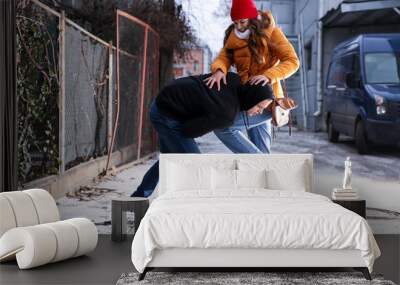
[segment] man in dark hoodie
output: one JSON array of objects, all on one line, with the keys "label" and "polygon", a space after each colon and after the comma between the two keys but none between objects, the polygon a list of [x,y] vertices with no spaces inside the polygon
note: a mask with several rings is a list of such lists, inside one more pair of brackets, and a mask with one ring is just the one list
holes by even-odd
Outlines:
[{"label": "man in dark hoodie", "polygon": [[[233,124],[238,111],[246,111],[249,116],[262,112],[273,99],[273,92],[270,86],[240,84],[240,78],[237,74],[229,72],[226,77],[227,84],[223,84],[219,91],[215,88],[210,89],[205,85],[204,81],[209,75],[192,76],[176,79],[162,89],[150,107],[150,119],[159,136],[160,153],[201,153],[194,139],[214,130],[228,127]],[[131,196],[136,197],[149,197],[154,190],[159,180],[159,165],[158,160],[147,172],[138,188]]]}]

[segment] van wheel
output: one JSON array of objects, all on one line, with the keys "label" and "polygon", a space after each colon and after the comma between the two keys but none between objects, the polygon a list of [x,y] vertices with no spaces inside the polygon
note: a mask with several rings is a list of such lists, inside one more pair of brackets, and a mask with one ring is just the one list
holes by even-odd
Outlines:
[{"label": "van wheel", "polygon": [[334,143],[338,142],[339,138],[339,132],[335,130],[330,119],[328,119],[328,139],[329,141]]},{"label": "van wheel", "polygon": [[359,154],[368,154],[370,151],[370,147],[369,143],[367,139],[366,131],[365,130],[365,126],[362,120],[361,120],[357,122],[356,126],[355,139],[355,143]]}]

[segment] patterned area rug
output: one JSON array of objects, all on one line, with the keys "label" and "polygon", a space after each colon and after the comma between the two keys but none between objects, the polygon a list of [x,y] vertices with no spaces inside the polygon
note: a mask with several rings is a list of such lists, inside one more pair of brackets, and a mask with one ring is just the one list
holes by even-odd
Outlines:
[{"label": "patterned area rug", "polygon": [[311,272],[148,272],[144,280],[138,281],[139,273],[132,273],[122,274],[116,284],[117,285],[155,284],[160,285],[166,284],[177,285],[196,284],[231,285],[235,284],[239,285],[254,284],[281,285],[315,284],[332,285],[356,285],[360,284],[377,285],[396,285],[392,281],[384,280],[381,275],[372,274],[373,281],[366,280],[361,272],[319,272],[315,273]]}]

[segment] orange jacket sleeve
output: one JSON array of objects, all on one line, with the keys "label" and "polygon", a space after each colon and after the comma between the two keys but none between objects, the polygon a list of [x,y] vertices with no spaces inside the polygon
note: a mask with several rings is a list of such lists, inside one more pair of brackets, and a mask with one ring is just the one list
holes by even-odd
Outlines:
[{"label": "orange jacket sleeve", "polygon": [[229,55],[227,50],[224,46],[224,48],[222,48],[219,54],[212,64],[211,65],[211,69],[212,73],[214,73],[219,69],[221,69],[224,73],[226,75],[230,68],[232,64],[232,60],[230,55]]},{"label": "orange jacket sleeve", "polygon": [[271,80],[271,83],[274,83],[280,80],[288,77],[295,73],[298,69],[300,64],[298,57],[292,45],[281,30],[280,28],[275,28],[271,35],[270,39],[272,47],[274,54],[279,58],[279,63],[263,72],[263,74]]}]

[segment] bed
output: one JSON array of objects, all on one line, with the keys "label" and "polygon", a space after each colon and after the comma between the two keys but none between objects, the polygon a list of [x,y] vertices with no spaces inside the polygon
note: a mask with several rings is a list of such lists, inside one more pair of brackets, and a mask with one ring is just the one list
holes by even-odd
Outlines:
[{"label": "bed", "polygon": [[313,158],[311,154],[271,155],[249,154],[160,154],[160,181],[149,208],[136,233],[132,245],[132,261],[136,269],[141,273],[138,279],[143,279],[148,271],[155,268],[211,267],[236,268],[241,271],[247,268],[294,267],[351,267],[362,271],[366,278],[370,280],[374,261],[379,256],[380,252],[368,223],[360,216],[334,203],[327,197],[313,193]]}]

